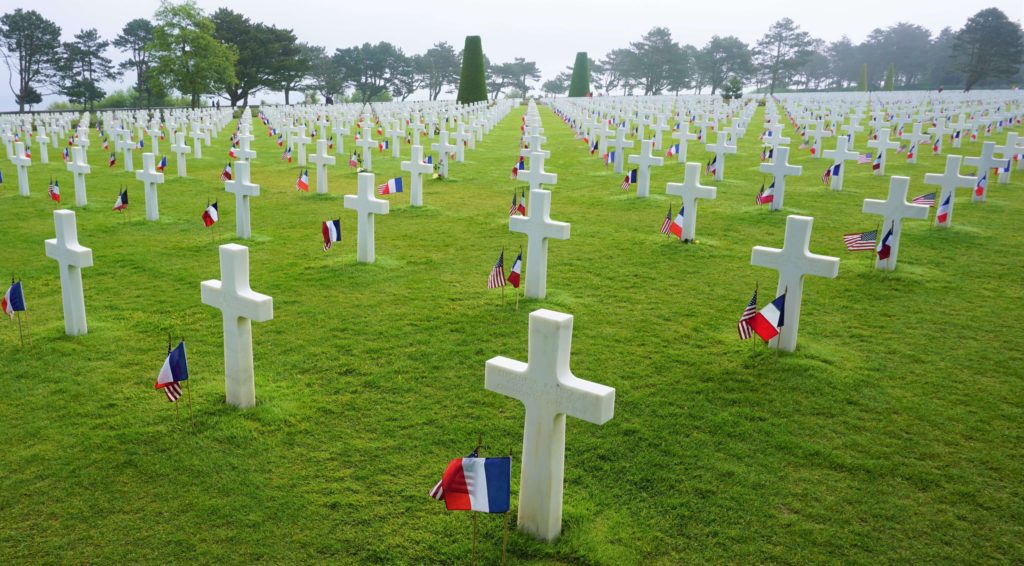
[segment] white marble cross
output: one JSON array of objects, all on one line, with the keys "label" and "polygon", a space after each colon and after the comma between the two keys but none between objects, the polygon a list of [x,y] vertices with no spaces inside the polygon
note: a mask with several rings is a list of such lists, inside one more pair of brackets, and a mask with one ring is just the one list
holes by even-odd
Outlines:
[{"label": "white marble cross", "polygon": [[838,136],[836,143],[836,148],[833,150],[826,150],[822,153],[824,157],[833,159],[833,166],[840,164],[839,175],[831,175],[830,186],[831,190],[837,191],[841,191],[843,187],[843,181],[847,167],[844,162],[849,161],[856,162],[859,156],[857,152],[848,150],[849,142],[845,136]]},{"label": "white marble cross", "polygon": [[87,334],[87,325],[81,269],[93,266],[92,250],[79,244],[78,240],[75,211],[63,210],[54,210],[56,238],[45,240],[46,256],[57,261],[59,265],[66,335],[75,336]]},{"label": "white marble cross", "polygon": [[833,133],[824,129],[824,120],[818,120],[816,123],[816,128],[812,130],[806,130],[806,135],[814,138],[812,154],[814,158],[822,158],[822,153],[821,147],[822,143],[822,138],[832,137]]},{"label": "white marble cross", "polygon": [[457,127],[456,133],[453,136],[455,142],[456,162],[462,163],[465,159],[465,151],[467,142],[471,136],[467,130],[465,123],[460,123]]},{"label": "white marble cross", "polygon": [[910,133],[904,133],[901,137],[909,142],[914,149],[913,154],[909,157],[908,162],[911,163],[916,164],[918,155],[927,149],[921,144],[924,142],[930,141],[930,135],[922,132],[922,126],[920,122],[915,122]]},{"label": "white marble cross", "polygon": [[233,179],[225,182],[225,191],[235,195],[236,237],[246,239],[251,238],[250,198],[260,196],[260,185],[251,183],[250,174],[251,163],[247,161],[235,161],[235,173]]},{"label": "white marble cross", "polygon": [[201,123],[193,122],[191,128],[191,134],[190,136],[193,140],[192,148],[193,156],[197,159],[202,159],[202,143],[206,135],[203,131]]},{"label": "white marble cross", "polygon": [[323,194],[328,193],[328,180],[326,168],[327,165],[335,165],[336,161],[336,157],[329,154],[327,141],[323,139],[319,139],[316,143],[318,152],[309,154],[308,160],[316,165],[316,192]]},{"label": "white marble cross", "polygon": [[72,158],[66,165],[67,170],[73,173],[73,181],[75,196],[76,206],[83,207],[87,205],[87,197],[85,177],[91,170],[90,166],[86,163],[83,157],[85,150],[81,147],[75,146],[71,148],[72,154]]},{"label": "white marble cross", "polygon": [[696,134],[690,132],[688,121],[682,120],[679,129],[671,134],[671,137],[676,140],[678,146],[677,159],[679,163],[686,163],[688,142],[697,138]]},{"label": "white marble cross", "polygon": [[769,205],[769,210],[780,210],[783,206],[785,192],[786,176],[800,176],[802,173],[802,166],[792,165],[788,164],[788,155],[790,148],[782,146],[773,149],[773,160],[769,163],[763,163],[759,165],[760,172],[765,173],[772,174],[774,186],[772,194],[773,198]]},{"label": "white marble cross", "polygon": [[557,174],[555,174],[544,171],[545,156],[543,152],[539,151],[530,152],[529,168],[519,171],[515,180],[528,182],[531,190],[543,188],[543,185],[552,185],[557,184]]},{"label": "white marble cross", "polygon": [[570,358],[573,316],[541,308],[529,314],[528,363],[499,356],[488,360],[485,367],[485,388],[521,401],[525,407],[523,447],[521,461],[520,491],[517,523],[522,530],[545,541],[553,541],[559,536],[561,529],[564,475],[565,427],[566,414],[600,425],[614,417],[615,389],[575,377],[570,368]]},{"label": "white marble cross", "polygon": [[1012,168],[1007,166],[1020,149],[1018,145],[1019,135],[1017,132],[1008,132],[1005,143],[994,148],[1002,157],[1001,165],[999,168],[998,181],[1001,185],[1010,182],[1011,172]]},{"label": "white marble cross", "polygon": [[363,168],[368,171],[372,170],[372,151],[377,148],[378,142],[372,139],[372,132],[368,119],[363,124],[361,137],[355,144],[362,149],[363,155]]},{"label": "white marble cross", "polygon": [[685,167],[684,183],[666,183],[666,194],[678,196],[682,198],[684,210],[681,241],[694,241],[697,212],[697,198],[712,200],[716,198],[717,191],[715,187],[700,185],[700,176],[703,165],[699,163],[687,163]]},{"label": "white marble cross", "polygon": [[648,197],[650,188],[650,166],[662,166],[664,163],[664,158],[653,155],[654,144],[653,140],[641,140],[641,152],[638,154],[630,155],[628,159],[629,163],[638,165],[637,170],[637,196],[643,198]]},{"label": "white marble cross", "polygon": [[222,311],[226,402],[231,405],[243,409],[255,406],[255,389],[251,321],[263,322],[273,320],[273,298],[253,291],[250,286],[248,248],[237,244],[226,244],[219,247],[221,280],[208,280],[201,283],[201,302]]},{"label": "white marble cross", "polygon": [[906,201],[910,178],[901,176],[891,176],[890,181],[889,192],[887,200],[865,199],[863,205],[863,212],[869,214],[877,214],[883,217],[882,227],[877,237],[880,243],[891,228],[893,233],[889,243],[891,249],[889,257],[883,260],[876,257],[876,269],[891,271],[895,270],[899,247],[902,222],[903,218],[927,219],[929,214],[929,207],[925,205],[913,204]]},{"label": "white marble cross", "polygon": [[423,162],[423,148],[419,145],[412,145],[410,160],[400,162],[400,169],[410,173],[410,205],[414,207],[422,207],[422,175],[427,175],[431,174],[433,170],[433,165]]},{"label": "white marble cross", "polygon": [[135,175],[136,179],[144,182],[144,190],[146,213],[147,220],[155,221],[159,220],[158,189],[158,184],[164,183],[164,173],[155,171],[155,156],[151,153],[143,153],[143,169],[136,171]]},{"label": "white marble cross", "polygon": [[785,293],[786,297],[783,318],[784,323],[779,334],[769,342],[769,347],[791,352],[795,350],[799,326],[802,299],[803,281],[805,275],[834,278],[838,275],[839,258],[810,253],[809,247],[813,218],[804,216],[790,215],[787,219],[783,249],[779,249],[756,246],[752,249],[751,264],[777,270],[779,274],[776,297]]},{"label": "white marble cross", "polygon": [[770,145],[775,151],[781,146],[789,144],[791,140],[789,137],[784,137],[782,133],[785,125],[779,124],[773,124],[770,129],[770,135],[763,140],[764,143]]},{"label": "white marble cross", "polygon": [[76,133],[75,146],[82,148],[83,162],[87,163],[88,159],[88,148],[90,147],[89,132],[89,128],[81,125],[77,128]]},{"label": "white marble cross", "polygon": [[251,126],[247,123],[243,123],[240,128],[240,132],[237,136],[239,143],[239,147],[235,152],[237,159],[243,161],[252,161],[257,157],[257,153],[251,149],[250,144],[254,137],[250,134]]},{"label": "white marble cross", "polygon": [[999,159],[994,157],[996,149],[996,143],[992,141],[985,141],[982,146],[982,150],[980,155],[976,157],[971,156],[964,158],[963,163],[967,166],[973,166],[977,168],[976,180],[981,178],[983,175],[987,175],[987,180],[983,187],[980,195],[976,192],[972,192],[972,201],[979,202],[986,200],[987,196],[988,188],[991,184],[993,179],[993,169],[997,168],[1001,171],[1009,163],[1008,159]]},{"label": "white marble cross", "polygon": [[882,128],[877,131],[877,139],[868,141],[866,146],[876,148],[880,156],[880,167],[874,170],[874,175],[879,176],[884,175],[887,159],[887,151],[899,148],[899,143],[890,139],[890,128]]},{"label": "white marble cross", "polygon": [[616,137],[606,141],[610,151],[614,151],[614,171],[617,173],[623,173],[623,165],[626,161],[625,156],[625,149],[631,149],[634,145],[635,141],[626,139],[627,132],[625,127],[617,128]]},{"label": "white marble cross", "polygon": [[510,231],[527,234],[528,240],[526,263],[526,275],[525,296],[529,298],[544,298],[546,294],[547,254],[549,239],[568,240],[570,233],[570,225],[564,222],[552,221],[550,217],[550,207],[551,191],[539,189],[531,189],[529,199],[530,205],[529,216],[513,216],[509,218]]},{"label": "white marble cross", "polygon": [[135,145],[130,136],[132,130],[124,129],[117,132],[115,139],[115,150],[120,150],[122,153],[122,160],[125,172],[134,172],[133,161],[133,152]]},{"label": "white marble cross", "polygon": [[175,135],[175,143],[171,146],[171,150],[176,154],[177,177],[183,177],[187,176],[186,154],[191,152],[192,148],[185,143],[185,137],[184,133],[179,131]]},{"label": "white marble cross", "polygon": [[721,131],[716,134],[716,144],[709,144],[706,146],[708,151],[715,153],[715,180],[720,181],[724,180],[725,158],[725,154],[735,154],[737,151],[737,146],[728,144],[728,134],[724,135]]},{"label": "white marble cross", "polygon": [[295,131],[299,135],[292,136],[292,143],[298,158],[298,166],[307,166],[307,158],[305,148],[312,140],[308,135],[304,124],[300,124],[300,127]]},{"label": "white marble cross", "polygon": [[38,150],[40,163],[44,164],[48,163],[48,144],[50,140],[46,135],[46,131],[44,127],[38,126],[36,140],[38,144]]},{"label": "white marble cross", "polygon": [[[948,155],[945,170],[943,174],[925,173],[924,184],[937,185],[941,188],[936,199],[936,204],[938,208],[935,221],[936,226],[946,228],[951,226],[955,201],[955,188],[975,188],[979,177],[960,175],[959,171],[963,157],[956,155]],[[939,213],[948,197],[949,205],[944,217]],[[984,171],[980,168],[979,174]]]},{"label": "white marble cross", "polygon": [[386,130],[385,134],[391,138],[390,143],[392,155],[393,158],[400,158],[400,147],[401,137],[405,130],[400,127],[402,122],[399,120],[392,120],[390,123],[390,127]]},{"label": "white marble cross", "polygon": [[935,143],[938,147],[938,152],[934,152],[941,154],[943,148],[944,138],[949,134],[953,133],[955,129],[947,127],[945,118],[942,118],[937,121],[936,125],[929,129],[929,134],[935,135]]},{"label": "white marble cross", "polygon": [[455,149],[455,145],[449,143],[448,134],[448,130],[441,130],[437,143],[432,143],[430,149],[436,153],[438,157],[437,162],[441,177],[448,178],[449,155]]},{"label": "white marble cross", "polygon": [[10,157],[10,161],[16,166],[18,179],[19,194],[24,197],[28,197],[30,193],[29,181],[26,169],[32,165],[32,159],[25,156],[25,147],[23,142],[19,141],[14,143],[14,155]]},{"label": "white marble cross", "polygon": [[344,207],[357,211],[357,261],[364,263],[375,263],[375,215],[389,213],[389,201],[374,197],[375,184],[375,176],[371,173],[359,173],[358,178],[358,195],[344,195]]}]

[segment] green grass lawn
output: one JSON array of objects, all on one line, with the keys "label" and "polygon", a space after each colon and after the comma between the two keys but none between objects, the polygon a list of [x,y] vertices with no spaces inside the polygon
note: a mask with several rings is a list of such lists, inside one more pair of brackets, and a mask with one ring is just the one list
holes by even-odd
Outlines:
[{"label": "green grass lawn", "polygon": [[[508,231],[507,212],[516,183],[508,178],[517,150],[521,107],[504,120],[446,181],[426,181],[423,209],[408,207],[408,193],[392,196],[391,214],[377,218],[377,264],[355,262],[355,213],[344,209],[342,195],[355,192],[356,176],[340,154],[326,197],[293,190],[300,167],[279,161],[280,151],[257,120],[253,179],[263,191],[252,203],[251,283],[275,300],[275,319],[254,326],[257,408],[241,412],[224,403],[221,313],[200,303],[200,280],[220,278],[217,245],[234,241],[234,203],[218,178],[227,158],[229,128],[177,179],[173,154],[160,193],[160,222],[146,222],[141,184],[119,166],[110,169],[93,130],[87,208],[77,210],[80,241],[94,251],[95,266],[83,271],[90,334],[75,339],[64,336],[57,264],[44,256],[43,241],[55,231],[45,184],[55,175],[73,205],[72,178],[51,148],[51,164],[31,166],[32,197],[18,197],[15,169],[2,161],[0,274],[15,273],[25,281],[32,345],[19,348],[17,324],[0,323],[0,563],[456,563],[470,559],[472,521],[426,496],[450,459],[467,453],[482,433],[485,454],[520,453],[523,422],[522,404],[483,389],[484,362],[496,354],[526,360],[528,313],[540,307],[574,314],[573,373],[616,389],[615,419],[601,427],[570,418],[567,429],[564,526],[559,542],[545,545],[514,531],[508,543],[512,562],[609,564],[730,562],[945,563],[1024,561],[1024,329],[1017,311],[1024,302],[1023,173],[1008,185],[993,184],[987,204],[970,204],[968,191],[960,191],[952,230],[936,230],[926,221],[906,221],[896,273],[875,271],[870,253],[845,253],[842,234],[876,227],[879,217],[860,214],[863,198],[885,198],[889,179],[870,176],[870,165],[850,166],[843,192],[829,192],[819,182],[827,162],[792,148],[805,174],[788,182],[784,213],[757,206],[760,109],[713,200],[701,202],[696,245],[670,241],[658,232],[669,203],[664,183],[682,180],[682,165],[673,162],[653,172],[652,198],[638,200],[548,109],[542,109],[551,172],[557,173],[551,217],[572,223],[572,239],[550,243],[548,299],[513,301],[485,288],[488,273],[503,246],[508,264],[526,238]],[[798,352],[780,355],[737,339],[735,324],[756,283],[769,301],[777,274],[749,264],[752,245],[780,246],[788,213],[815,216],[811,251],[843,258],[837,280],[807,279]],[[187,339],[197,433],[153,385],[164,357],[168,332]],[[917,166],[891,154],[887,173],[912,176],[911,196],[935,190],[922,184],[924,172],[941,172],[946,157],[922,155]],[[481,563],[500,560],[503,520],[499,516],[478,516]],[[344,240],[327,254],[321,248],[320,222],[341,217]],[[222,221],[212,237],[199,218],[209,199],[219,199]],[[399,173],[399,159],[374,155],[378,183]],[[111,210],[121,184],[130,186],[131,222]],[[689,159],[704,162],[710,156],[693,143]],[[980,140],[959,151],[977,156]],[[513,498],[518,495],[518,465],[514,463]]]}]

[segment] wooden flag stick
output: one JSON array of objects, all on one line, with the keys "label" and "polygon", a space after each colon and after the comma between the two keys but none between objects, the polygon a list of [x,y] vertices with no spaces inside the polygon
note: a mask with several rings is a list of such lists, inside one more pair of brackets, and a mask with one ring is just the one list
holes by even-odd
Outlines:
[{"label": "wooden flag stick", "polygon": [[[472,559],[474,564],[478,564],[477,555],[477,534],[478,530],[477,523],[477,514],[473,511],[472,516],[473,533],[472,538]],[[482,434],[478,434],[478,440],[474,452],[478,458],[482,443]]]},{"label": "wooden flag stick", "polygon": [[[756,353],[756,340],[752,342],[752,354]],[[755,284],[755,296],[756,296],[758,292],[759,285],[756,281]],[[757,303],[753,306],[755,307],[755,312],[757,309]]]},{"label": "wooden flag stick", "polygon": [[22,329],[21,316],[21,311],[16,312],[18,323],[19,331],[19,335],[21,347],[24,347],[24,337]]},{"label": "wooden flag stick", "polygon": [[[502,551],[502,558],[501,562],[502,566],[506,565],[506,555],[508,540],[509,536],[510,510],[505,512],[504,523],[504,527]],[[511,460],[512,457],[512,448],[510,447],[509,452],[509,456]]]}]

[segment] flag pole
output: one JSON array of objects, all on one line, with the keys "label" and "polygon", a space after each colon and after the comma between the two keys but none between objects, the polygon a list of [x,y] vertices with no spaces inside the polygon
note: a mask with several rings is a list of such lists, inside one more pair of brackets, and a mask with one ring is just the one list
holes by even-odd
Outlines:
[{"label": "flag pole", "polygon": [[[472,537],[472,551],[473,563],[474,565],[478,563],[477,554],[477,533],[478,529],[476,512],[475,511],[472,515],[473,534]],[[482,442],[482,434],[478,434],[478,441],[474,452],[479,458],[479,452]]]},{"label": "flag pole", "polygon": [[[752,354],[756,354],[756,341],[752,341]],[[758,294],[759,286],[758,282],[755,282],[755,296]],[[756,301],[754,306],[756,312],[757,306]],[[748,325],[749,327],[749,322]]]},{"label": "flag pole", "polygon": [[[191,386],[191,380],[186,380],[186,385],[188,393],[189,412],[189,416],[192,426],[194,435],[197,431],[192,405]],[[182,343],[184,340],[182,337]]]},{"label": "flag pole", "polygon": [[[501,564],[504,566],[507,562],[506,557],[506,553],[509,535],[509,528],[510,518],[509,520],[510,510],[505,511],[504,524],[504,528],[502,550],[502,557]],[[512,459],[512,449],[510,446],[509,453],[509,458]]]},{"label": "flag pole", "polygon": [[[501,287],[502,289],[502,306],[505,307],[505,287],[506,287],[505,283],[503,269],[502,271],[502,283]],[[501,254],[502,263],[504,263],[504,248],[503,246]],[[479,445],[476,447],[479,448]]]},{"label": "flag pole", "polygon": [[19,335],[21,347],[24,347],[24,337],[22,329],[21,316],[20,311],[16,312],[18,323],[19,331]]}]

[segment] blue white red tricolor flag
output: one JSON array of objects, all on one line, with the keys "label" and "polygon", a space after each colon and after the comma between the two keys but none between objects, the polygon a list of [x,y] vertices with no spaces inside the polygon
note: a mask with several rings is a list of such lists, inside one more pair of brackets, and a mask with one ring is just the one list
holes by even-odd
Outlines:
[{"label": "blue white red tricolor flag", "polygon": [[296,181],[296,190],[308,192],[309,188],[308,170],[303,170],[298,177]]},{"label": "blue white red tricolor flag", "polygon": [[11,285],[6,291],[2,298],[0,298],[0,309],[13,320],[15,312],[22,312],[26,310],[24,296],[21,281],[15,282],[12,277]]},{"label": "blue white red tricolor flag", "polygon": [[520,250],[510,270],[507,280],[514,288],[518,289],[520,285],[520,281],[522,269],[522,251]]},{"label": "blue white red tricolor flag", "polygon": [[169,402],[174,402],[179,399],[182,393],[180,383],[188,379],[188,369],[184,342],[182,340],[177,347],[172,350],[169,347],[167,356],[163,365],[158,375],[155,385],[155,389],[163,389],[167,397]]},{"label": "blue white red tricolor flag", "polygon": [[324,221],[322,225],[323,249],[325,252],[332,247],[333,242],[337,242],[341,241],[340,219]]},{"label": "blue white red tricolor flag", "polygon": [[749,326],[757,335],[767,342],[779,334],[779,329],[783,327],[784,323],[785,300],[786,294],[785,292],[763,308],[749,320]]},{"label": "blue white red tricolor flag", "polygon": [[233,176],[232,168],[229,162],[222,171],[222,173],[220,177],[222,181],[228,181],[232,180]]},{"label": "blue white red tricolor flag", "polygon": [[756,197],[756,201],[758,205],[762,205],[772,203],[774,199],[774,194],[775,182],[773,181],[766,191],[763,184],[761,189]]},{"label": "blue white red tricolor flag", "polygon": [[947,196],[938,209],[936,216],[936,221],[940,224],[945,224],[948,222],[952,206],[951,203],[952,193]]},{"label": "blue white red tricolor flag", "polygon": [[48,188],[48,193],[51,199],[52,200],[60,204],[61,198],[59,185],[59,181],[53,180],[50,184]]},{"label": "blue white red tricolor flag", "polygon": [[157,165],[156,167],[156,171],[160,172],[164,171],[167,166],[167,160],[166,156],[163,156],[160,161]]},{"label": "blue white red tricolor flag", "polygon": [[975,196],[980,197],[984,197],[987,187],[987,172],[981,175],[975,187]]},{"label": "blue white red tricolor flag", "polygon": [[216,201],[207,207],[202,214],[202,219],[206,227],[210,227],[219,220],[219,211],[218,204]]},{"label": "blue white red tricolor flag", "polygon": [[875,250],[880,260],[886,260],[891,256],[892,250],[892,245],[894,234],[894,225],[890,229],[879,242],[877,248]]},{"label": "blue white red tricolor flag", "polygon": [[493,458],[478,458],[474,454],[469,457],[453,459],[449,464],[440,481],[430,492],[430,496],[439,500],[444,500],[448,510],[472,511],[490,513],[504,513],[509,510],[511,477],[511,457]]},{"label": "blue white red tricolor flag", "polygon": [[669,232],[673,235],[676,235],[681,241],[683,238],[683,230],[684,212],[685,208],[682,204],[672,223],[669,228]]},{"label": "blue white red tricolor flag", "polygon": [[625,176],[623,181],[621,185],[622,190],[628,190],[631,184],[635,184],[637,181],[637,173],[638,169],[634,168]]},{"label": "blue white red tricolor flag", "polygon": [[128,196],[127,189],[120,192],[118,197],[112,210],[117,211],[121,211],[125,210],[128,206]]},{"label": "blue white red tricolor flag", "polygon": [[380,195],[385,195],[403,192],[403,184],[402,177],[397,177],[388,180],[388,181],[377,186],[377,193]]}]

